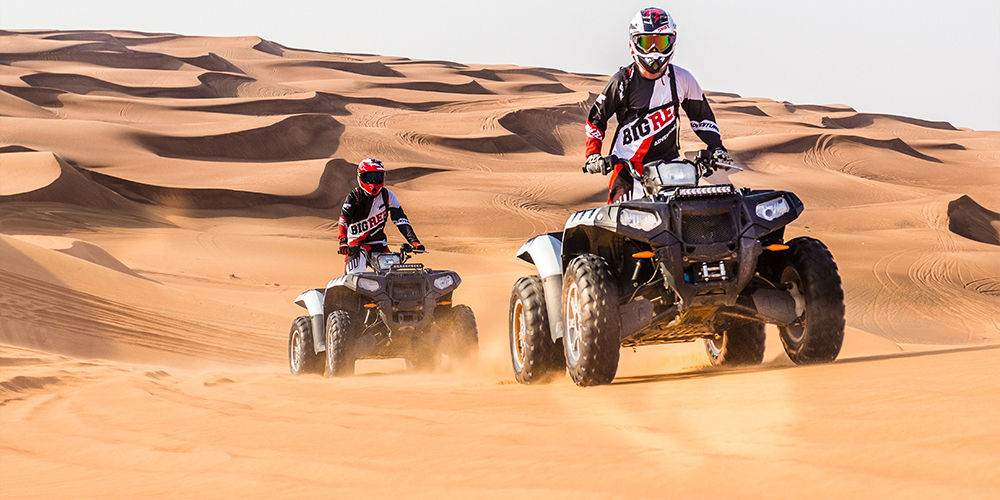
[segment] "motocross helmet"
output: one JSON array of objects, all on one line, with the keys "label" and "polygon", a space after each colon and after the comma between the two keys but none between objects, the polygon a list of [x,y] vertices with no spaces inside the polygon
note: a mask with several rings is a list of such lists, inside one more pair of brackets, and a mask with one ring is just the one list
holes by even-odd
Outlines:
[{"label": "motocross helmet", "polygon": [[384,179],[384,167],[380,160],[372,158],[368,158],[359,163],[358,168],[358,181],[360,188],[371,196],[375,196],[380,192],[383,187]]},{"label": "motocross helmet", "polygon": [[676,38],[676,25],[670,14],[659,8],[649,7],[639,11],[632,20],[629,29],[629,34],[631,54],[635,62],[651,73],[658,74],[667,66],[673,57]]}]

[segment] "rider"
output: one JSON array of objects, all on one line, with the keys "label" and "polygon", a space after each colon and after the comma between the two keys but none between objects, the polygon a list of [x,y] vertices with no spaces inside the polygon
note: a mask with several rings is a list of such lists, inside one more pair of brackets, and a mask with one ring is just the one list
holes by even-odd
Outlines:
[{"label": "rider", "polygon": [[[387,244],[384,228],[389,217],[415,250],[422,251],[426,248],[419,242],[396,196],[383,186],[385,173],[384,165],[378,159],[368,158],[358,164],[358,187],[350,191],[345,201],[339,221],[340,254],[346,256],[345,274],[360,273],[366,271],[368,253],[379,254],[385,252]],[[352,252],[353,247],[358,251]]]},{"label": "rider", "polygon": [[693,130],[707,146],[714,161],[732,164],[732,159],[723,145],[717,123],[700,86],[688,71],[671,64],[676,40],[676,26],[671,16],[662,9],[649,7],[641,10],[634,17],[629,28],[631,53],[634,62],[614,74],[591,108],[587,123],[586,161],[585,172],[606,173],[614,169],[609,185],[609,204],[642,196],[642,185],[622,164],[612,165],[608,158],[600,156],[609,117],[616,115],[619,124],[614,137],[611,155],[633,162],[638,173],[642,173],[642,164],[657,160],[671,161],[680,157],[680,137],[677,125],[679,108],[683,107]]}]

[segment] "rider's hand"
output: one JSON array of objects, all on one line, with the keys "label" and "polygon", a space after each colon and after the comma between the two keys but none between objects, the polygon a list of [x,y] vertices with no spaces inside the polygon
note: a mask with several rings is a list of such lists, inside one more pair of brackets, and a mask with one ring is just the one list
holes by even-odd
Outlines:
[{"label": "rider's hand", "polygon": [[338,253],[341,255],[348,255],[350,252],[350,247],[345,243],[341,243],[339,247]]},{"label": "rider's hand", "polygon": [[421,252],[426,251],[426,248],[418,241],[414,241],[412,244],[413,249],[416,251]]},{"label": "rider's hand", "polygon": [[604,174],[605,175],[613,169],[605,157],[602,157],[599,153],[595,153],[588,156],[585,166],[583,168],[584,173]]},{"label": "rider's hand", "polygon": [[716,148],[712,153],[712,159],[714,164],[732,165],[734,161],[730,154],[724,149],[720,148]]}]

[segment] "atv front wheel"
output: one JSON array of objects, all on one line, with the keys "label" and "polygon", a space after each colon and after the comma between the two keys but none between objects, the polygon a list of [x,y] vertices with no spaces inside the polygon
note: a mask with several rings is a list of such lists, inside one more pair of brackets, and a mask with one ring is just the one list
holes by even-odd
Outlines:
[{"label": "atv front wheel", "polygon": [[340,310],[331,312],[328,317],[326,332],[326,376],[331,377],[347,377],[354,375],[355,361],[353,350],[354,340],[352,333],[350,315],[345,311]]},{"label": "atv front wheel", "polygon": [[713,366],[726,366],[757,365],[762,363],[765,350],[765,325],[761,322],[737,318],[727,318],[715,326],[716,338],[705,338],[706,350],[709,358]]},{"label": "atv front wheel", "polygon": [[322,374],[323,368],[323,361],[322,356],[314,352],[312,325],[311,318],[307,316],[300,316],[293,321],[289,337],[289,363],[290,371],[293,375],[314,374]]},{"label": "atv front wheel", "polygon": [[512,363],[517,381],[524,384],[530,384],[548,381],[556,374],[565,370],[565,355],[560,341],[552,342],[542,280],[537,276],[527,276],[519,279],[515,284],[511,293],[509,316],[509,335]]},{"label": "atv front wheel", "polygon": [[583,254],[570,261],[565,272],[562,302],[565,328],[564,345],[567,366],[570,376],[578,386],[609,385],[616,375],[620,353],[620,315],[617,290],[611,270],[603,258],[592,254]]},{"label": "atv front wheel", "polygon": [[840,351],[844,337],[845,319],[844,295],[838,269],[828,248],[818,240],[806,237],[799,237],[788,242],[789,249],[784,251],[784,261],[779,282],[785,285],[795,300],[798,319],[790,326],[779,327],[781,340],[790,359],[797,364],[827,363],[835,360]]},{"label": "atv front wheel", "polygon": [[452,308],[443,325],[444,334],[450,344],[450,348],[446,353],[452,360],[465,365],[473,363],[478,357],[478,349],[479,345],[476,319],[471,307],[464,305],[457,305]]}]

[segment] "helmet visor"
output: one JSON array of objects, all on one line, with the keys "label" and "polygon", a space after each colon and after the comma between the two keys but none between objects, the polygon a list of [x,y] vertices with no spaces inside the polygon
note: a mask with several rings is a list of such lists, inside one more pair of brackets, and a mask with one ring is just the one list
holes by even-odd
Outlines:
[{"label": "helmet visor", "polygon": [[653,52],[666,53],[670,51],[674,42],[675,34],[652,34],[650,35],[634,35],[633,42],[637,50],[645,55]]},{"label": "helmet visor", "polygon": [[384,177],[384,172],[363,172],[359,174],[359,178],[362,183],[369,184],[379,184],[383,183]]}]

